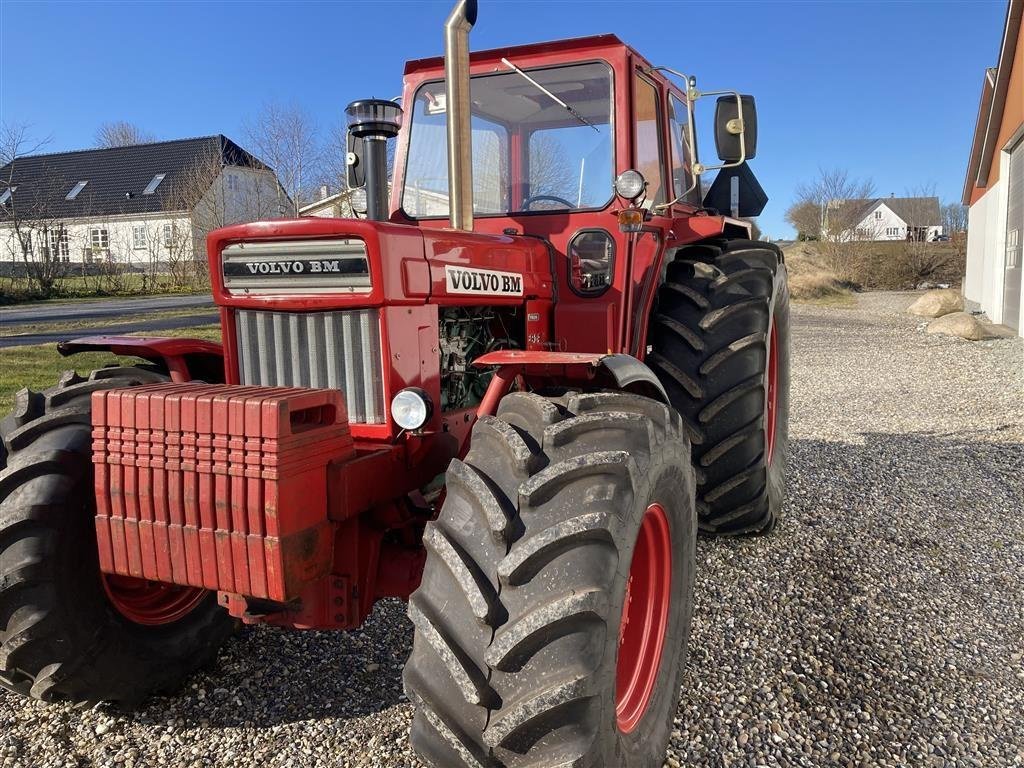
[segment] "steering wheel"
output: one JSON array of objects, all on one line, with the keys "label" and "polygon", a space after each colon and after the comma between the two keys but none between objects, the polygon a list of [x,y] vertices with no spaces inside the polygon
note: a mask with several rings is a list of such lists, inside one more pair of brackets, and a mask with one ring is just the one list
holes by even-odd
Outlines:
[{"label": "steering wheel", "polygon": [[576,207],[575,204],[563,198],[554,195],[538,194],[528,197],[523,203],[523,208],[526,210],[530,210],[532,203],[542,201],[552,201],[564,205],[567,209],[572,209]]}]

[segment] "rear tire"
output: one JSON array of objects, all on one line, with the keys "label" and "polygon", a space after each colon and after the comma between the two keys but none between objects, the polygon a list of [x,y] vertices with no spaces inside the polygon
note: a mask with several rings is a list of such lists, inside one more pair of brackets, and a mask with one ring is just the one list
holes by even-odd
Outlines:
[{"label": "rear tire", "polygon": [[[474,428],[469,455],[449,467],[446,500],[438,520],[428,525],[424,540],[429,551],[423,579],[408,608],[416,630],[413,651],[405,672],[406,690],[417,707],[410,739],[422,758],[438,767],[511,768],[599,767],[652,768],[663,764],[680,690],[691,617],[696,529],[689,447],[678,414],[659,402],[623,393],[570,394],[556,399],[515,392],[502,400],[496,417],[482,417]],[[670,554],[661,579],[645,577],[647,562],[664,564],[643,541],[649,536]],[[665,602],[644,599],[644,583]],[[650,604],[652,621],[639,620]],[[647,530],[661,524],[661,534]]]},{"label": "rear tire", "polygon": [[648,365],[654,370],[683,419],[692,442],[697,479],[697,505],[701,533],[714,534],[766,533],[778,522],[784,495],[787,456],[790,364],[789,289],[782,253],[774,244],[745,240],[716,240],[683,247],[669,265],[650,320]]},{"label": "rear tire", "polygon": [[189,673],[212,659],[233,628],[233,620],[216,603],[216,594],[134,580],[111,581],[100,575],[95,539],[91,439],[91,394],[97,391],[167,380],[165,376],[150,368],[102,368],[83,380],[69,370],[58,385],[42,393],[19,391],[14,412],[0,423],[0,436],[7,451],[6,466],[0,466],[0,687],[44,701],[109,702],[130,708],[152,692],[172,689]]}]

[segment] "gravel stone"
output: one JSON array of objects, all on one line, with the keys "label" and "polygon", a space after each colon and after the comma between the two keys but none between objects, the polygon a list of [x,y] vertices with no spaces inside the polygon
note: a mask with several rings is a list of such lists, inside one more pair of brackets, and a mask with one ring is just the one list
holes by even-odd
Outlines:
[{"label": "gravel stone", "polygon": [[[1024,346],[1019,338],[976,342],[925,334],[918,320],[903,313],[915,294],[875,293],[860,295],[855,310],[796,305],[793,314],[793,382],[789,500],[777,531],[764,538],[701,540],[698,546],[697,600],[684,698],[675,719],[667,765],[724,768],[942,766],[1024,766],[1024,431]],[[413,636],[403,603],[388,600],[377,607],[366,626],[352,633],[287,632],[265,627],[247,628],[224,647],[214,668],[198,673],[176,696],[154,698],[136,713],[40,704],[0,693],[0,768],[169,766],[423,768],[407,746],[412,710],[402,691],[401,673]]]}]

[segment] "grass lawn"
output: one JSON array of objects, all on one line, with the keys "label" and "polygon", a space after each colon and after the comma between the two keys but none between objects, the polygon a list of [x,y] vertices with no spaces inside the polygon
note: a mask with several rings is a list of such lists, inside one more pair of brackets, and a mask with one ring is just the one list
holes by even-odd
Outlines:
[{"label": "grass lawn", "polygon": [[[118,358],[110,353],[96,352],[85,353],[63,358],[58,352],[55,344],[25,346],[0,349],[0,418],[12,410],[15,393],[24,387],[39,391],[54,385],[63,371],[73,369],[84,375],[90,371],[120,360],[122,364],[130,365],[139,361],[135,358]],[[161,336],[184,336],[219,341],[221,337],[219,324],[192,328],[176,329],[150,334]]]}]

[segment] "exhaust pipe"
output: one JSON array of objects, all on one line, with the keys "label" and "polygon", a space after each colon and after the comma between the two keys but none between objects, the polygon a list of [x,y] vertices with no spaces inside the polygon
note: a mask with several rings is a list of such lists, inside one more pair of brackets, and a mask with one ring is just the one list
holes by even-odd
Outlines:
[{"label": "exhaust pipe", "polygon": [[473,227],[473,199],[469,57],[469,33],[476,21],[477,15],[477,0],[458,0],[445,23],[445,67],[447,122],[447,149],[450,228],[471,231]]}]

